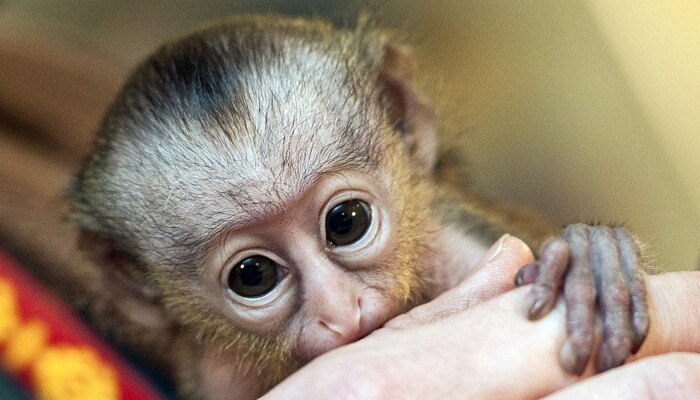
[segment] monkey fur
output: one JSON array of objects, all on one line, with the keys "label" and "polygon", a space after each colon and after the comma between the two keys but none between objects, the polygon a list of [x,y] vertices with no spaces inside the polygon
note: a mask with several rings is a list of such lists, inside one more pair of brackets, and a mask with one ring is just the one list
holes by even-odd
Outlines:
[{"label": "monkey fur", "polygon": [[[215,398],[226,395],[241,399],[257,397],[317,354],[367,334],[387,320],[432,297],[427,287],[446,289],[451,285],[431,281],[434,268],[454,268],[454,276],[462,278],[490,245],[505,232],[522,238],[534,249],[557,230],[518,209],[498,208],[465,192],[438,151],[434,113],[414,85],[413,61],[407,49],[365,21],[348,30],[336,29],[322,20],[273,17],[241,17],[219,22],[161,47],[135,70],[103,120],[93,149],[71,190],[71,219],[81,232],[80,244],[103,281],[87,294],[94,323],[163,366],[174,377],[184,398]],[[346,186],[388,207],[372,209],[371,217],[388,221],[376,229],[392,229],[374,258],[360,255],[338,269],[357,278],[380,295],[382,312],[358,331],[338,339],[341,330],[325,320],[320,329],[310,316],[327,310],[307,307],[310,298],[325,298],[324,292],[309,288],[310,275],[294,275],[299,263],[290,263],[289,276],[279,283],[296,295],[289,300],[290,316],[248,325],[231,322],[231,292],[219,286],[224,269],[208,269],[218,250],[236,242],[238,233],[263,232],[276,244],[275,228],[284,240],[297,240],[295,228],[306,223],[300,214],[289,210],[306,209],[329,178],[347,182]],[[562,283],[547,281],[548,271],[567,267],[563,257],[544,257],[537,267],[541,286],[561,287]],[[327,246],[313,262],[326,263],[328,257],[349,258],[344,249]],[[463,251],[464,265],[445,265],[443,254]],[[309,332],[322,332],[322,345],[308,345],[302,337]],[[466,243],[460,250],[444,245],[448,235],[455,235]],[[299,240],[275,253],[306,251]],[[638,320],[637,341],[642,340],[647,326]],[[564,234],[564,247],[582,248]],[[216,374],[241,377],[221,383]],[[632,278],[621,285],[635,290],[637,281]],[[586,234],[599,228],[578,226]],[[325,339],[328,330],[334,330],[333,339]]]}]

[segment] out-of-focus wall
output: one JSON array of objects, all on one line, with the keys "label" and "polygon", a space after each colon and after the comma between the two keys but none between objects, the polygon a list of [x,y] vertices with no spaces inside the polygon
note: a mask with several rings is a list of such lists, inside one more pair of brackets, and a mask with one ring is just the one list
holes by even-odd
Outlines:
[{"label": "out-of-focus wall", "polygon": [[[360,9],[370,10],[383,22],[403,28],[417,44],[416,52],[429,92],[435,99],[446,126],[470,136],[465,150],[473,167],[473,188],[492,198],[536,207],[558,223],[589,220],[623,222],[651,244],[662,267],[685,270],[695,265],[700,254],[700,181],[695,175],[700,169],[700,109],[698,5],[689,1],[676,2],[579,0],[549,1],[390,0],[361,4],[353,1],[309,0],[101,2],[33,0],[6,0],[0,3],[0,35],[21,29],[63,33],[62,39],[89,49],[126,70],[162,40],[194,28],[205,19],[241,12],[271,12],[325,16],[337,22],[352,21]],[[12,27],[9,22],[20,18],[34,23]]]},{"label": "out-of-focus wall", "polygon": [[669,269],[687,269],[697,265],[700,245],[700,113],[700,5],[691,2],[617,1],[437,1],[394,2],[393,10],[402,12],[395,21],[407,21],[422,44],[419,51],[425,71],[436,70],[443,76],[436,89],[452,102],[443,108],[443,116],[458,115],[457,123],[472,139],[466,150],[472,163],[474,187],[491,197],[531,205],[561,224],[577,220],[625,223],[650,244],[659,264]]},{"label": "out-of-focus wall", "polygon": [[614,2],[599,0],[587,0],[599,26],[633,92],[653,126],[659,142],[696,204],[700,204],[700,97],[700,2],[693,0],[683,0],[670,2],[618,0]]}]

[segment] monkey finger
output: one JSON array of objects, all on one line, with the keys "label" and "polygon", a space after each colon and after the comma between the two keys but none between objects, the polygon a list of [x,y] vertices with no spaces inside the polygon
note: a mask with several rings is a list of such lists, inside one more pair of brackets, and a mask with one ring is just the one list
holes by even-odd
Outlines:
[{"label": "monkey finger", "polygon": [[516,274],[515,281],[515,286],[518,287],[535,283],[536,280],[539,274],[539,265],[536,261],[525,265],[520,268]]},{"label": "monkey finger", "polygon": [[637,240],[633,237],[629,231],[620,227],[614,228],[614,233],[618,243],[620,255],[620,264],[627,283],[631,302],[631,321],[635,336],[631,351],[635,354],[644,341],[648,333],[650,320],[647,301],[647,293],[643,273],[641,252]]},{"label": "monkey finger", "polygon": [[526,275],[531,275],[535,273],[534,268],[537,274],[533,285],[530,289],[526,301],[526,305],[529,319],[537,319],[549,312],[554,306],[564,281],[564,276],[568,268],[569,256],[569,248],[567,242],[560,238],[553,238],[548,240],[541,246],[540,253],[540,258],[535,267],[527,266],[523,267],[519,273],[520,280],[531,279]]},{"label": "monkey finger", "polygon": [[567,227],[564,232],[564,236],[569,246],[570,266],[564,282],[564,295],[567,307],[566,324],[568,336],[563,345],[559,356],[562,367],[569,372],[579,375],[583,372],[590,358],[594,342],[594,332],[596,320],[596,291],[591,261],[591,251],[589,239],[589,228],[582,224],[575,224]]},{"label": "monkey finger", "polygon": [[596,370],[602,372],[621,365],[631,353],[632,345],[635,335],[632,329],[630,318],[630,296],[627,283],[620,265],[620,258],[616,238],[611,228],[606,226],[595,226],[590,229],[591,255],[592,263],[595,279],[602,322],[602,341],[599,347],[596,362]]}]

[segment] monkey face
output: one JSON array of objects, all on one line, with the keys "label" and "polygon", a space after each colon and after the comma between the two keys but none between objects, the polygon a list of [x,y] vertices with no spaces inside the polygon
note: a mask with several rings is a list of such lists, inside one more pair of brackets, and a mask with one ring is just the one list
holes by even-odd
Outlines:
[{"label": "monkey face", "polygon": [[376,329],[403,309],[404,303],[394,275],[398,248],[399,211],[392,206],[392,196],[376,179],[358,171],[345,171],[341,174],[329,174],[312,183],[302,194],[263,217],[257,217],[226,232],[217,246],[212,249],[204,265],[204,285],[213,306],[233,324],[247,331],[262,335],[272,332],[281,332],[300,360],[308,360],[328,350],[356,340]]}]

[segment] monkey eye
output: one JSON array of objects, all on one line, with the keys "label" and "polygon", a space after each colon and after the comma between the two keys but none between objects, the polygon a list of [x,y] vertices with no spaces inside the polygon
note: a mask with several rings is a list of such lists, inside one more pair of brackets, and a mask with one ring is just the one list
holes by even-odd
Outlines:
[{"label": "monkey eye", "polygon": [[352,199],[341,203],[333,207],[326,216],[326,239],[331,245],[342,246],[351,244],[357,241],[368,231],[371,221],[371,209],[368,204],[360,200]]},{"label": "monkey eye", "polygon": [[228,285],[231,290],[242,297],[251,298],[263,296],[275,288],[278,282],[278,265],[272,260],[266,257],[256,255],[243,260],[233,267],[229,273],[228,280]]}]

